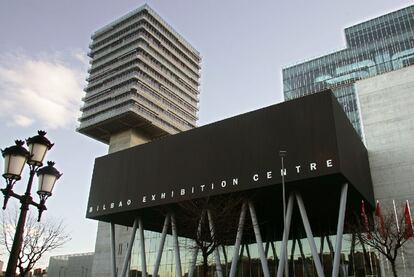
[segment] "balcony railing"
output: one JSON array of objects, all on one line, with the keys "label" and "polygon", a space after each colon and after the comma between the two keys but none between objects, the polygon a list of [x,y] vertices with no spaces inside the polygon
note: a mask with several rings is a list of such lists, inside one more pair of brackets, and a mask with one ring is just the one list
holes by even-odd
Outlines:
[{"label": "balcony railing", "polygon": [[99,124],[99,123],[109,119],[114,118],[120,115],[131,111],[137,114],[150,122],[161,129],[171,134],[177,133],[181,131],[189,130],[188,126],[187,128],[180,129],[174,126],[150,112],[146,109],[136,104],[129,103],[123,106],[117,107],[113,109],[104,112],[98,115],[93,116],[87,119],[80,117],[80,125],[78,129],[79,130]]},{"label": "balcony railing", "polygon": [[136,94],[141,95],[165,110],[170,109],[181,116],[187,121],[195,127],[195,124],[198,118],[195,113],[193,114],[189,113],[177,104],[156,93],[142,84],[138,83],[127,86],[123,86],[122,88],[111,90],[104,95],[92,101],[86,102],[80,110],[85,112],[89,111],[92,106],[104,105],[105,102],[110,102],[110,105],[116,105],[112,102],[112,99],[115,99],[124,94],[125,94],[127,98],[130,94],[133,87],[137,90]]}]

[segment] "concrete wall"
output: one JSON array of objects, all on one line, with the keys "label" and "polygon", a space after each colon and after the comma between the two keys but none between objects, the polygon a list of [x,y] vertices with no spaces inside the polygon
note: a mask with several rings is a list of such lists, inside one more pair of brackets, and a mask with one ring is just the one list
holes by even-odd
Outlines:
[{"label": "concrete wall", "polygon": [[65,277],[89,277],[91,276],[91,272],[94,254],[89,255],[73,256],[69,257],[68,262],[68,266],[67,271]]},{"label": "concrete wall", "polygon": [[110,141],[108,153],[112,153],[115,152],[131,147],[149,142],[150,140],[148,137],[138,132],[131,129],[131,130],[124,131],[120,133],[115,134],[111,136]]},{"label": "concrete wall", "polygon": [[47,276],[52,277],[91,277],[91,271],[94,254],[92,253],[83,253],[81,254],[67,255],[50,257]]},{"label": "concrete wall", "polygon": [[47,273],[49,277],[64,277],[67,270],[68,263],[68,259],[66,257],[64,258],[59,256],[57,257],[50,257],[49,262],[48,269],[48,273]]},{"label": "concrete wall", "polygon": [[[372,177],[374,186],[374,194],[376,199],[381,201],[383,208],[392,208],[392,200],[395,200],[397,209],[401,210],[405,201],[409,200],[412,206],[414,205],[414,65],[402,69],[363,80],[356,82],[356,90],[358,94],[365,142],[368,150]],[[414,276],[414,248],[412,243],[410,247],[406,247],[405,261],[406,269],[405,276]],[[404,269],[400,259],[399,272],[404,277]]]},{"label": "concrete wall", "polygon": [[[111,277],[111,260],[110,237],[110,224],[105,222],[99,222],[98,225],[95,247],[95,253],[92,268],[92,277]],[[111,153],[151,141],[144,135],[132,130],[128,130],[111,136],[109,148],[108,152]],[[127,249],[131,234],[131,229],[124,226],[115,226],[115,246],[117,271],[121,272],[124,259]]]}]

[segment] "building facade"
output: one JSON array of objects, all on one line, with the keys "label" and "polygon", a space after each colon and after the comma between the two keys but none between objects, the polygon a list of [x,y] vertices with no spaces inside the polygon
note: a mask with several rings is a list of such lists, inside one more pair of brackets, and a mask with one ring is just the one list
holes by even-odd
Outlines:
[{"label": "building facade", "polygon": [[[120,245],[117,240],[111,251],[116,258],[120,253],[128,255],[124,261],[114,263],[109,251],[106,261],[107,266],[125,274],[127,269],[134,276],[273,276],[283,268],[284,260],[283,250],[287,245],[290,276],[337,276],[338,270],[348,274],[340,276],[362,276],[379,276],[380,264],[377,254],[371,253],[371,270],[362,259],[363,255],[359,247],[334,242],[335,234],[342,238],[342,230],[339,223],[344,221],[346,208],[348,216],[359,211],[361,199],[365,200],[368,208],[374,206],[370,173],[366,149],[331,92],[323,92],[234,117],[175,136],[168,137],[96,159],[89,198],[87,217],[93,219],[121,225],[125,229],[132,230],[129,244]],[[208,243],[211,239],[220,237],[221,245],[207,257],[208,268],[206,274],[200,247],[195,244],[197,235]],[[285,173],[288,203],[287,224],[291,226],[289,236],[283,236],[282,177],[281,171]],[[274,150],[282,147],[289,153],[284,164],[285,171],[281,170],[281,159]],[[129,261],[130,242],[134,243]],[[110,233],[105,244],[110,244]],[[280,134],[280,129],[287,131]]]},{"label": "building facade", "polygon": [[[402,211],[406,200],[414,204],[414,146],[413,142],[414,134],[414,65],[401,69],[356,82],[356,89],[359,99],[366,146],[368,150],[375,197],[386,207],[393,207],[393,199],[398,212]],[[409,244],[404,249],[404,261],[401,257],[398,261],[398,271],[403,276],[414,276],[414,244]]]},{"label": "building facade", "polygon": [[326,55],[290,66],[283,69],[283,87],[285,101],[327,89],[332,90],[358,133],[362,135],[360,116],[355,89],[355,82],[359,80],[395,70],[414,64],[414,5],[402,9],[350,27],[345,29],[346,48]]},{"label": "building facade", "polygon": [[[89,70],[88,84],[85,90],[84,104],[81,108],[80,126],[77,131],[99,141],[109,144],[109,153],[145,143],[164,136],[178,133],[195,127],[198,116],[199,87],[201,56],[193,47],[153,10],[146,4],[100,29],[92,35],[89,54],[91,66]],[[110,276],[110,226],[106,223],[99,221],[92,272],[92,276]],[[117,265],[121,266],[125,252],[128,247],[131,230],[122,226],[116,226]],[[148,231],[148,236],[157,236]]]},{"label": "building facade", "polygon": [[50,256],[49,262],[47,276],[52,277],[90,277],[91,275],[94,253],[80,253],[82,254],[77,254],[54,256]]},{"label": "building facade", "polygon": [[[414,68],[414,4],[405,8],[344,29],[347,46],[345,49],[283,69],[283,84],[285,100],[289,100],[329,88],[333,91],[354,127],[364,141],[368,151],[375,198],[380,201],[385,209],[391,209],[395,206],[398,214],[407,200],[412,204],[414,200],[413,167],[414,155],[412,144],[414,115],[412,111],[412,99]],[[398,261],[398,272],[403,276],[412,276],[414,271],[412,245],[408,245],[404,250],[404,255],[400,255]],[[389,264],[379,256],[383,275],[387,276],[391,274]]]},{"label": "building facade", "polygon": [[190,129],[196,126],[198,107],[200,68],[201,59],[199,53],[176,32],[148,6],[144,5],[97,31],[92,36],[89,55],[91,57],[88,81],[85,91],[84,104],[81,109],[82,115],[79,119],[80,125],[77,131],[109,144],[111,136],[121,131],[133,129],[145,133],[148,138],[154,138],[169,134],[173,134]]}]

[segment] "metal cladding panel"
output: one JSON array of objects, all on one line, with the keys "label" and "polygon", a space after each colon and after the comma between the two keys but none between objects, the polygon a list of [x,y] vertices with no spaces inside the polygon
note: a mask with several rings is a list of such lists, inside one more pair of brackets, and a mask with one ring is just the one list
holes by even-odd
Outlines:
[{"label": "metal cladding panel", "polygon": [[333,112],[335,120],[335,124],[339,158],[340,171],[343,176],[353,185],[352,188],[357,190],[364,198],[368,203],[367,207],[369,208],[374,206],[374,196],[367,149],[366,148],[355,130],[336,99],[332,103]]},{"label": "metal cladding panel", "polygon": [[[360,139],[346,118],[342,111],[338,111],[336,100],[331,92],[323,92],[271,106],[214,123],[101,157],[96,159],[90,192],[87,214],[88,218],[110,221],[116,221],[116,217],[121,214],[132,214],[145,208],[158,206],[201,197],[252,190],[265,187],[281,187],[281,163],[278,150],[287,150],[288,154],[285,161],[287,188],[304,189],[311,192],[315,183],[323,184],[323,188],[329,190],[330,185],[337,190],[342,183],[348,179],[360,198],[372,200],[372,184],[364,181],[370,180],[370,175],[366,150],[362,143],[355,143]],[[316,197],[321,197],[321,192],[315,192]]]}]

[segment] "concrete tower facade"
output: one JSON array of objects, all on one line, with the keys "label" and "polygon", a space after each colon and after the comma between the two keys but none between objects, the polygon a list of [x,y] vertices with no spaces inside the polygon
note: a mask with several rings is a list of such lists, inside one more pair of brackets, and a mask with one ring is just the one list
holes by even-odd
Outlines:
[{"label": "concrete tower facade", "polygon": [[[109,153],[114,152],[150,141],[167,135],[174,134],[194,128],[198,119],[199,87],[201,56],[194,48],[154,11],[146,4],[100,29],[93,34],[88,55],[91,59],[87,86],[85,90],[84,104],[81,108],[80,126],[76,131],[109,145]],[[99,221],[92,272],[92,276],[110,276],[110,228],[108,224]],[[121,266],[131,232],[126,227],[116,226],[117,265]]]},{"label": "concrete tower facade", "polygon": [[[414,100],[413,96],[414,86],[414,66],[410,66],[401,69],[369,78],[356,82],[356,89],[359,99],[364,136],[368,151],[375,196],[381,203],[384,208],[390,208],[394,205],[399,214],[402,211],[407,200],[412,205],[414,201],[414,146],[413,142],[414,132]],[[404,254],[404,260],[402,254],[397,261],[397,269],[401,276],[414,276],[414,245],[409,243],[403,248]]]},{"label": "concrete tower facade", "polygon": [[88,84],[85,90],[84,104],[81,109],[79,132],[106,143],[110,143],[113,136],[127,130],[133,130],[144,135],[150,139],[187,130],[196,126],[198,108],[200,56],[198,52],[177,33],[148,6],[145,5],[93,33],[89,53],[91,66],[89,70]]}]

